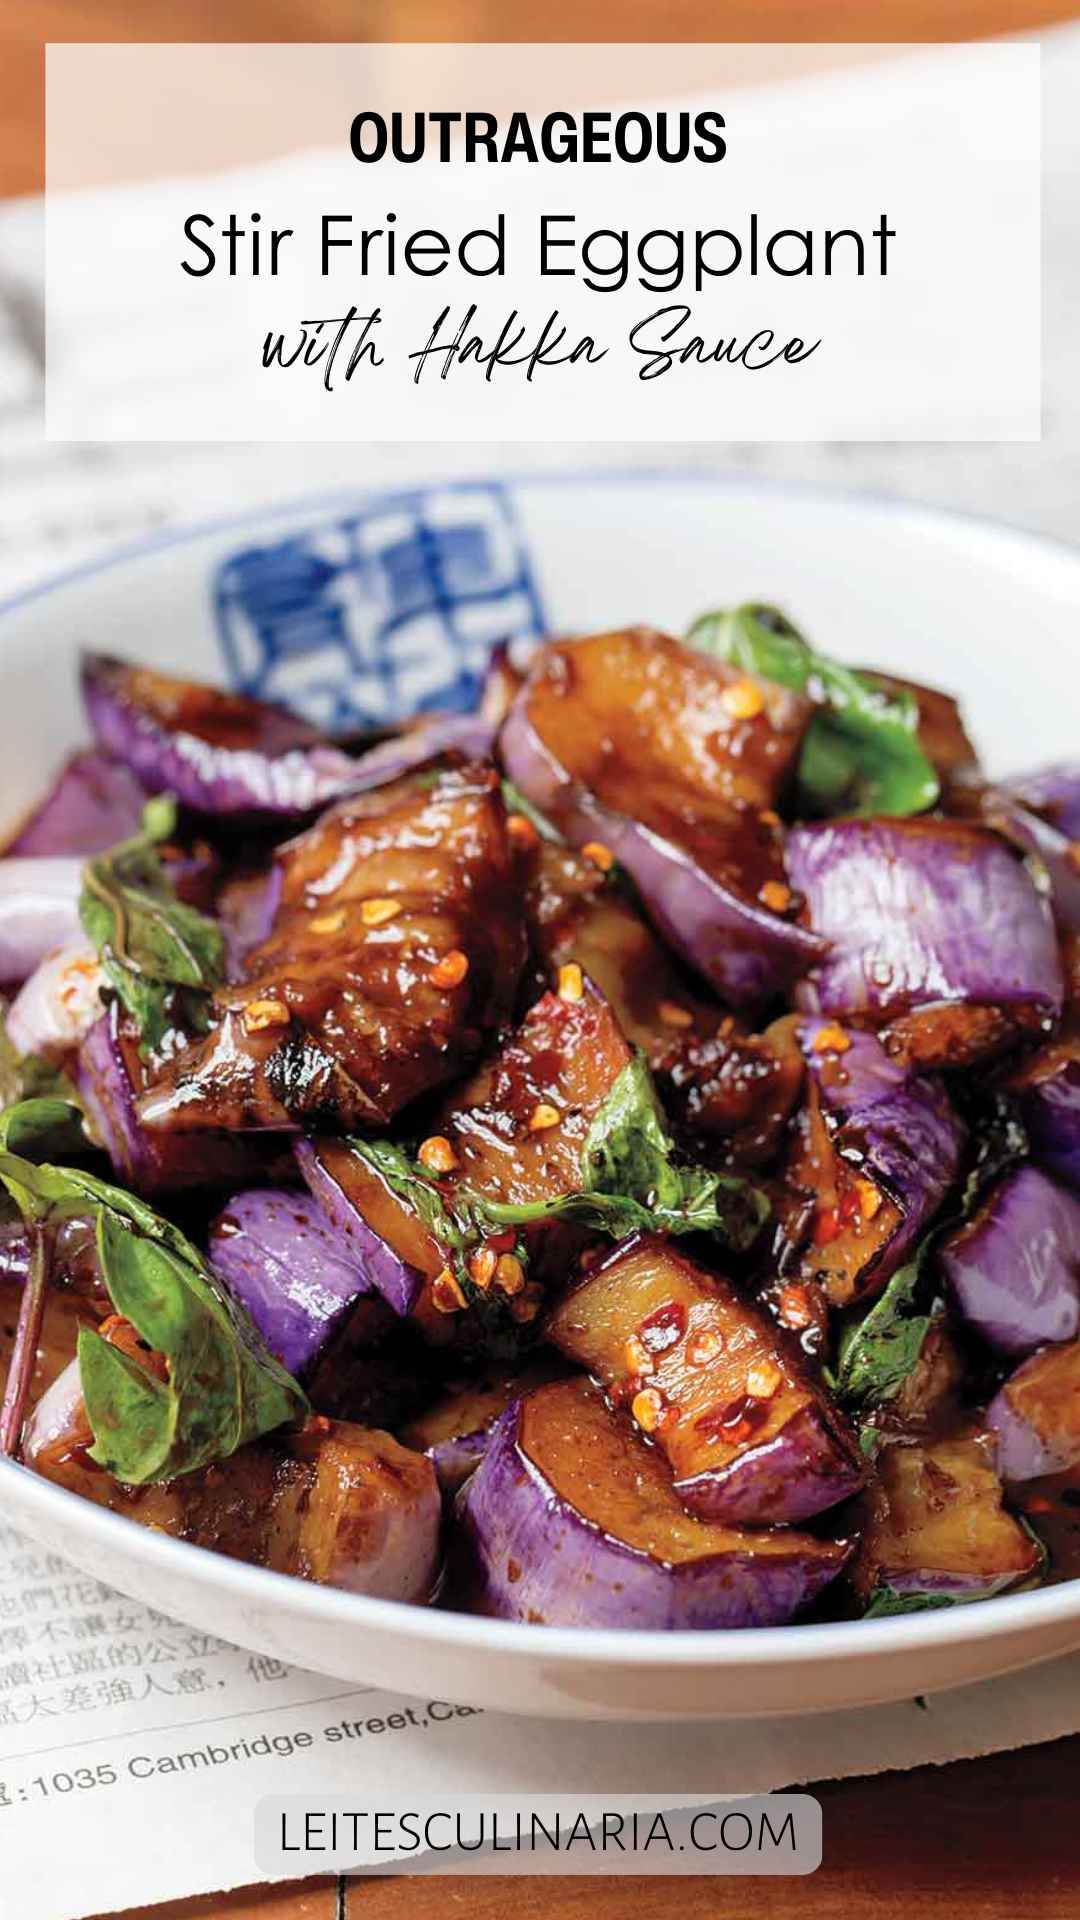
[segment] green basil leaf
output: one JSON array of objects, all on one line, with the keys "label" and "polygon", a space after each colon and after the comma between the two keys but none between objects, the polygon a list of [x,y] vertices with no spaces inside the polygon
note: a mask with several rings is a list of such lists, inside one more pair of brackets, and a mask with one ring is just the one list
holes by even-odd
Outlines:
[{"label": "green basil leaf", "polygon": [[86,864],[79,913],[84,930],[98,952],[107,978],[138,1027],[143,1051],[159,1047],[176,1018],[197,1028],[206,1026],[209,994],[224,976],[224,938],[217,922],[178,899],[156,848],[175,831],[175,805],[164,796],[148,804],[141,833]]},{"label": "green basil leaf", "polygon": [[638,1052],[620,1073],[588,1130],[582,1149],[581,1182],[584,1197],[597,1194],[633,1202],[651,1217],[651,1225],[668,1232],[710,1231],[720,1233],[739,1251],[752,1244],[769,1212],[765,1195],[744,1181],[680,1162],[645,1057]]},{"label": "green basil leaf", "polygon": [[[904,816],[925,811],[936,803],[940,791],[938,779],[918,742],[918,708],[912,695],[887,693],[869,678],[822,656],[815,656],[814,670],[828,705],[813,716],[800,759],[798,781],[809,803],[819,811],[845,810],[853,813]],[[844,756],[850,761],[846,785],[838,788]]]},{"label": "green basil leaf", "polygon": [[542,838],[554,844],[563,844],[563,837],[547,818],[524,794],[513,782],[505,778],[501,782],[502,795],[507,812],[519,814],[528,819]]},{"label": "green basil leaf", "polygon": [[418,1216],[424,1227],[440,1245],[452,1250],[460,1250],[470,1243],[475,1244],[467,1218],[450,1208],[436,1183],[403,1147],[387,1139],[356,1139],[349,1141],[350,1149],[376,1171],[386,1183]]},{"label": "green basil leaf", "polygon": [[875,1589],[861,1617],[865,1619],[879,1619],[920,1612],[939,1610],[957,1605],[968,1604],[958,1597],[919,1591],[899,1593],[885,1584]]},{"label": "green basil leaf", "polygon": [[846,1328],[840,1342],[837,1365],[837,1393],[852,1410],[881,1405],[894,1399],[918,1363],[923,1344],[934,1319],[933,1309],[925,1310],[919,1304],[923,1291],[925,1245],[911,1262],[898,1269],[862,1320]]},{"label": "green basil leaf", "polygon": [[84,1129],[82,1111],[73,1101],[60,1097],[37,1097],[20,1100],[0,1112],[0,1151],[31,1160],[41,1159],[57,1154],[85,1152],[90,1147]]},{"label": "green basil leaf", "polygon": [[804,803],[816,813],[848,812],[905,816],[932,808],[940,794],[937,776],[918,743],[918,707],[911,694],[887,692],[872,679],[814,651],[788,618],[776,608],[749,603],[730,611],[706,614],[689,629],[688,642],[720,658],[798,693],[810,692],[822,703],[810,721],[800,754],[798,781]]},{"label": "green basil leaf", "polygon": [[698,649],[799,693],[806,691],[814,657],[806,640],[779,609],[763,604],[747,603],[730,611],[716,611],[700,617],[689,629],[688,641]]},{"label": "green basil leaf", "polygon": [[115,1311],[129,1320],[142,1340],[166,1359],[168,1380],[158,1381],[88,1328],[81,1329],[78,1348],[84,1400],[95,1439],[90,1455],[117,1479],[135,1486],[193,1471],[233,1453],[238,1447],[306,1414],[308,1403],[301,1388],[269,1352],[246,1313],[222,1289],[203,1257],[182,1232],[136,1197],[78,1169],[34,1164],[9,1151],[0,1152],[0,1179],[27,1220],[39,1221],[92,1210],[96,1214],[98,1247],[103,1279]]}]

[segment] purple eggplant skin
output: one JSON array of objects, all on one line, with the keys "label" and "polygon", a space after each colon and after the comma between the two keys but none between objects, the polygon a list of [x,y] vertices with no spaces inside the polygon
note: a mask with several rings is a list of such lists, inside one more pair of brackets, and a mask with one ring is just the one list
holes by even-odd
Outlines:
[{"label": "purple eggplant skin", "polygon": [[294,1153],[301,1175],[328,1222],[347,1250],[349,1257],[362,1267],[372,1285],[399,1316],[407,1316],[415,1306],[424,1285],[424,1274],[394,1252],[354,1206],[320,1154],[316,1142],[303,1138],[294,1144]]},{"label": "purple eggplant skin", "polygon": [[338,796],[347,786],[355,764],[299,718],[278,707],[162,676],[102,654],[87,654],[82,664],[82,692],[87,715],[99,748],[123,762],[150,793],[168,791],[193,811],[213,817],[301,819]]},{"label": "purple eggplant skin", "polygon": [[806,1009],[838,1016],[885,1016],[928,1004],[961,1001],[1000,1005],[1031,1004],[1046,1017],[1060,1013],[1064,989],[1051,909],[1020,860],[1000,838],[985,829],[954,821],[850,818],[795,828],[787,838],[786,859],[791,884],[806,897],[811,927],[830,943],[827,955],[797,991]]},{"label": "purple eggplant skin", "polygon": [[84,862],[78,857],[56,856],[0,860],[0,983],[13,984],[24,982],[50,953],[83,937],[78,911]]},{"label": "purple eggplant skin", "polygon": [[784,992],[824,954],[824,943],[808,930],[781,918],[739,895],[697,865],[690,854],[648,827],[606,807],[567,774],[531,724],[526,686],[515,702],[499,736],[499,752],[510,780],[541,813],[556,819],[565,838],[575,847],[597,841],[607,847],[635,883],[648,914],[670,946],[728,1002],[742,1008],[755,1008]]},{"label": "purple eggplant skin", "polygon": [[231,1188],[254,1181],[273,1179],[280,1166],[280,1158],[259,1150],[256,1137],[218,1131],[184,1135],[153,1135],[140,1123],[135,1106],[139,1090],[132,1080],[137,1070],[137,1049],[122,1031],[118,1006],[115,1002],[89,1031],[76,1056],[75,1080],[92,1128],[121,1180],[145,1196],[200,1187]]},{"label": "purple eggplant skin", "polygon": [[1074,858],[1072,841],[1058,828],[999,789],[990,789],[982,801],[982,814],[999,834],[1036,860],[1045,871],[1053,914],[1062,934],[1080,933],[1080,872]]},{"label": "purple eggplant skin", "polygon": [[[513,1404],[495,1425],[482,1462],[457,1496],[454,1533],[455,1593],[476,1613],[555,1626],[703,1630],[784,1624],[800,1611],[833,1579],[847,1557],[845,1546],[793,1532],[742,1533],[708,1525],[681,1513],[668,1481],[666,1500],[672,1507],[671,1534],[659,1527],[653,1550],[619,1537],[619,1522],[582,1512],[526,1450],[521,1436],[525,1399]],[[663,1486],[666,1469],[641,1439],[628,1432],[606,1443],[631,1449],[643,1475]],[[659,1545],[674,1537],[684,1546],[684,1558],[664,1557]],[[617,1418],[604,1409],[604,1418],[614,1429]],[[602,1455],[596,1462],[602,1475],[606,1462]]]},{"label": "purple eggplant skin", "polygon": [[972,1218],[943,1241],[937,1257],[952,1297],[965,1322],[997,1353],[1022,1356],[1042,1345],[1071,1340],[1080,1328],[1080,1202],[1036,1168],[1027,1164],[997,1181]]},{"label": "purple eggplant skin", "polygon": [[997,1470],[1006,1482],[1018,1482],[1066,1471],[1080,1463],[1080,1341],[1045,1348],[1023,1361],[999,1390],[987,1409],[985,1422],[997,1438]]},{"label": "purple eggplant skin", "polygon": [[835,1142],[837,1151],[860,1168],[899,1207],[902,1223],[879,1255],[872,1273],[877,1288],[899,1268],[940,1208],[958,1173],[967,1133],[937,1075],[915,1075],[890,1056],[875,1035],[854,1030],[847,1035],[849,1045],[843,1053],[818,1052],[813,1044],[825,1021],[810,1018],[800,1026],[799,1037],[810,1070],[820,1090],[823,1107],[839,1121]]},{"label": "purple eggplant skin", "polygon": [[777,1521],[795,1525],[828,1510],[858,1492],[864,1468],[838,1418],[831,1419],[823,1403],[805,1405],[793,1414],[770,1441],[749,1449],[726,1465],[675,1480],[675,1491],[686,1508],[703,1520],[735,1528],[765,1526]]},{"label": "purple eggplant skin", "polygon": [[468,761],[482,761],[491,757],[497,728],[493,721],[476,714],[456,714],[433,717],[387,740],[380,742],[352,763],[348,783],[349,793],[358,793],[383,785],[422,768],[448,754],[456,754]]},{"label": "purple eggplant skin", "polygon": [[59,771],[50,790],[23,825],[5,852],[10,856],[35,857],[99,854],[138,832],[148,792],[125,764],[96,749],[88,749],[71,756]]},{"label": "purple eggplant skin", "polygon": [[1031,1157],[1041,1168],[1080,1195],[1080,1047],[1074,1041],[1052,1046],[1048,1053],[1015,1078],[1011,1088],[1027,1133]]},{"label": "purple eggplant skin", "polygon": [[234,981],[242,979],[248,957],[269,938],[280,902],[282,887],[282,869],[276,862],[267,872],[241,875],[229,880],[219,891],[215,904],[215,913],[222,928],[225,944],[227,980]]},{"label": "purple eggplant skin", "polygon": [[208,1248],[211,1262],[233,1295],[246,1309],[271,1350],[293,1376],[302,1377],[341,1330],[359,1301],[373,1293],[372,1283],[361,1266],[347,1254],[316,1201],[305,1191],[276,1188],[258,1188],[236,1193],[210,1229]]},{"label": "purple eggplant skin", "polygon": [[1004,783],[1006,790],[1016,796],[1024,806],[1043,816],[1070,841],[1080,839],[1080,761],[1054,764],[1027,774],[1015,777]]}]

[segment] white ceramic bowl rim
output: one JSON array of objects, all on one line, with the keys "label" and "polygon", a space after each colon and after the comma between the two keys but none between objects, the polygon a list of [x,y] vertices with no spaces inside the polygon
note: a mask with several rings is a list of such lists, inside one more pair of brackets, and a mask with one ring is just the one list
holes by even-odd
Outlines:
[{"label": "white ceramic bowl rim", "polygon": [[[245,1600],[283,1598],[315,1625],[362,1624],[427,1642],[437,1621],[438,1638],[463,1651],[495,1650],[559,1664],[582,1660],[619,1667],[635,1659],[655,1665],[731,1667],[801,1665],[806,1659],[833,1659],[856,1651],[910,1653],[1019,1633],[1069,1620],[1080,1610],[1080,1585],[1073,1581],[980,1602],[873,1621],[848,1621],[702,1632],[557,1627],[512,1622],[355,1595],[234,1560],[192,1544],[145,1531],[139,1540],[139,1557],[167,1577],[171,1572]],[[1068,568],[1075,582],[1080,566],[1080,553],[1063,541],[959,510],[914,502],[883,492],[831,488],[752,475],[660,467],[625,470],[599,468],[497,475],[510,487],[689,485],[811,502],[825,499],[877,518],[884,511],[928,532],[948,531],[975,551],[987,540],[997,549],[1004,538],[1020,551]],[[126,545],[99,559],[57,574],[0,602],[0,617],[55,592],[146,556],[213,535],[366,499],[392,498],[397,488],[338,489],[326,496],[302,496],[280,506],[212,519]],[[18,1507],[57,1530],[78,1503],[79,1530],[107,1555],[114,1543],[121,1559],[130,1547],[132,1522],[35,1476],[13,1462],[0,1459],[0,1491],[9,1475],[19,1475]],[[466,485],[480,476],[466,475],[437,484]]]}]

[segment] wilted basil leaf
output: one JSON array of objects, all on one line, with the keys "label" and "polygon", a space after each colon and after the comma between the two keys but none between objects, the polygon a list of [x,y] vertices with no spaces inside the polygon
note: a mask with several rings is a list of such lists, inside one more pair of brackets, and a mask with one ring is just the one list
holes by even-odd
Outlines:
[{"label": "wilted basil leaf", "polygon": [[99,953],[106,976],[138,1027],[143,1052],[158,1047],[176,1019],[196,1029],[205,1026],[209,992],[224,978],[224,938],[218,923],[178,899],[157,849],[175,830],[175,805],[161,796],[147,805],[142,832],[86,864],[79,910],[83,928]]}]

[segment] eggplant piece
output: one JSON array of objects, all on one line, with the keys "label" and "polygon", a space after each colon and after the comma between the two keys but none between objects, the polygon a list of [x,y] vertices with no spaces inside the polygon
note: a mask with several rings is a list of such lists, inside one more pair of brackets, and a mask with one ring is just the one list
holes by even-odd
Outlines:
[{"label": "eggplant piece", "polygon": [[994,1468],[994,1440],[984,1432],[923,1445],[900,1442],[883,1447],[876,1460],[877,1482],[867,1501],[868,1513],[853,1571],[854,1588],[870,1612],[883,1613],[906,1611],[920,1606],[983,1600],[1033,1578],[1043,1557],[1036,1541],[1003,1506],[1002,1487]]},{"label": "eggplant piece", "polygon": [[[582,1148],[594,1117],[632,1057],[604,998],[584,980],[578,998],[545,994],[496,1053],[435,1115],[430,1138],[443,1149],[444,1169],[438,1176],[438,1194],[450,1209],[459,1186],[490,1201],[522,1205],[556,1198],[579,1189]],[[395,1312],[412,1313],[426,1293],[425,1318],[431,1320],[431,1283],[446,1269],[449,1253],[405,1193],[397,1189],[375,1162],[345,1144],[323,1137],[296,1144],[300,1170],[338,1232],[344,1234]],[[559,1222],[542,1222],[528,1229],[531,1272],[543,1247],[548,1270],[582,1245],[577,1232]],[[498,1293],[505,1280],[496,1259],[481,1283]],[[499,1252],[509,1252],[517,1236],[513,1232],[489,1236]],[[514,1262],[504,1283],[521,1288],[520,1264]]]},{"label": "eggplant piece", "polygon": [[1058,1039],[1031,1059],[1008,1083],[1026,1130],[1032,1158],[1051,1175],[1080,1195],[1080,1040],[1073,1036]]},{"label": "eggplant piece", "polygon": [[145,1196],[202,1187],[225,1188],[260,1180],[272,1180],[281,1170],[281,1156],[260,1151],[255,1140],[219,1129],[189,1135],[153,1133],[142,1123],[138,1109],[147,1069],[139,1054],[138,1036],[116,1000],[90,1030],[77,1051],[75,1081],[92,1130],[109,1157],[120,1180]]},{"label": "eggplant piece", "polygon": [[75,1361],[33,1411],[24,1436],[24,1460],[30,1469],[153,1530],[265,1568],[370,1596],[424,1604],[434,1596],[438,1575],[441,1514],[438,1487],[430,1461],[398,1444],[389,1434],[317,1416],[298,1432],[281,1432],[245,1446],[226,1459],[173,1480],[137,1488],[123,1487],[86,1456],[89,1434]]},{"label": "eggplant piece", "polygon": [[390,1318],[363,1266],[344,1251],[313,1196],[293,1189],[258,1188],[237,1193],[211,1227],[207,1249],[212,1264],[232,1295],[245,1308],[268,1347],[294,1377],[303,1378],[348,1331],[352,1342],[363,1329],[373,1344]]},{"label": "eggplant piece", "polygon": [[853,1433],[824,1389],[814,1383],[770,1324],[720,1276],[705,1272],[657,1236],[639,1235],[622,1245],[555,1306],[546,1324],[546,1336],[561,1352],[596,1376],[654,1440],[672,1465],[678,1497],[700,1517],[728,1525],[767,1526],[805,1520],[849,1496],[861,1485],[866,1473]]},{"label": "eggplant piece", "polygon": [[954,1002],[1007,1008],[1018,1023],[1039,1024],[1061,1011],[1063,984],[1051,910],[1020,860],[1002,840],[984,828],[953,820],[851,818],[796,828],[787,839],[787,864],[792,883],[806,898],[811,926],[830,944],[828,954],[798,990],[799,1001],[808,1011],[875,1021]]},{"label": "eggplant piece", "polygon": [[734,1006],[754,1006],[782,992],[824,953],[821,941],[787,917],[798,905],[784,871],[777,799],[794,766],[813,707],[809,701],[648,630],[634,629],[543,648],[501,731],[500,750],[507,773],[522,793],[578,847],[595,844],[629,873],[652,920],[673,949]]},{"label": "eggplant piece", "polygon": [[940,1208],[958,1173],[966,1133],[938,1078],[916,1076],[892,1058],[874,1035],[840,1028],[817,1018],[801,1023],[800,1039],[825,1126],[808,1116],[788,1177],[815,1196],[811,1243],[802,1258],[802,1276],[822,1287],[830,1306],[844,1308],[877,1292],[905,1261]]},{"label": "eggplant piece", "polygon": [[1080,840],[1080,762],[1065,762],[1055,764],[1025,775],[1018,776],[1004,783],[1006,791],[1012,794],[1027,808],[1042,816],[1069,841]]},{"label": "eggplant piece", "polygon": [[996,1353],[1025,1355],[1044,1343],[1071,1340],[1080,1327],[1080,1201],[1032,1166],[1023,1166],[995,1183],[970,1219],[943,1241],[937,1257],[954,1301],[965,1321]]},{"label": "eggplant piece", "polygon": [[102,1013],[102,990],[107,982],[97,952],[84,938],[70,942],[47,955],[23,984],[8,1010],[5,1023],[8,1037],[19,1055],[58,1058],[80,1045]]},{"label": "eggplant piece", "polygon": [[49,791],[5,850],[9,856],[40,857],[99,854],[137,833],[147,797],[146,789],[123,762],[93,748],[75,754],[65,762]]},{"label": "eggplant piece", "polygon": [[215,994],[216,1026],[207,1039],[174,1061],[139,1105],[144,1125],[167,1132],[216,1127],[251,1130],[329,1125],[350,1132],[382,1129],[410,1101],[446,1082],[470,1062],[509,1013],[525,952],[521,910],[497,778],[491,770],[474,768],[415,777],[344,801],[277,853],[281,894],[268,938],[247,957],[244,979]]},{"label": "eggplant piece", "polygon": [[1019,1482],[1071,1469],[1080,1461],[1080,1339],[1048,1347],[1024,1360],[1005,1382],[987,1408],[986,1423],[997,1439],[997,1469],[1005,1482]]},{"label": "eggplant piece", "polygon": [[545,1355],[524,1369],[490,1378],[486,1376],[450,1388],[399,1432],[403,1443],[426,1454],[432,1460],[443,1493],[455,1494],[483,1459],[498,1419],[517,1398],[565,1374],[565,1366],[557,1356]]},{"label": "eggplant piece", "polygon": [[685,1045],[716,1033],[723,1009],[700,993],[630,901],[625,889],[574,849],[541,840],[533,849],[525,900],[531,946],[545,982],[553,984],[561,967],[576,963],[606,997],[629,1044],[641,1049],[654,1068],[669,1057],[674,1043]]},{"label": "eggplant piece", "polygon": [[298,820],[337,797],[348,786],[354,763],[299,717],[285,709],[218,688],[175,678],[99,653],[87,653],[82,662],[82,692],[87,717],[99,748],[124,764],[150,793],[171,792],[184,806],[213,818]]},{"label": "eggplant piece", "polygon": [[801,1088],[804,1065],[789,1021],[776,1021],[763,1036],[751,1035],[712,1000],[704,998],[633,906],[624,890],[574,850],[542,841],[534,848],[526,901],[532,948],[549,980],[564,966],[574,963],[604,992],[629,1043],[641,1049],[661,1079],[665,1102],[687,1134],[725,1143],[725,1163],[736,1168],[757,1167],[773,1155]]},{"label": "eggplant piece", "polygon": [[845,1545],[791,1531],[740,1532],[693,1517],[683,1510],[665,1463],[587,1380],[576,1379],[539,1388],[516,1402],[497,1422],[482,1463],[458,1497],[455,1546],[461,1597],[475,1612],[544,1625],[705,1630],[782,1624],[806,1606],[836,1576],[848,1553]]},{"label": "eggplant piece", "polygon": [[81,858],[59,857],[13,858],[0,861],[0,983],[11,984],[24,982],[53,950],[83,938],[78,909],[84,867]]},{"label": "eggplant piece", "polygon": [[297,1165],[314,1199],[352,1261],[363,1268],[371,1282],[398,1316],[412,1313],[427,1281],[434,1279],[444,1265],[442,1254],[421,1220],[375,1167],[344,1142],[324,1136],[298,1141],[294,1149]]},{"label": "eggplant piece", "polygon": [[352,762],[348,783],[349,793],[360,793],[395,781],[446,758],[468,762],[481,762],[491,758],[497,729],[494,721],[477,713],[432,716],[377,744]]}]

